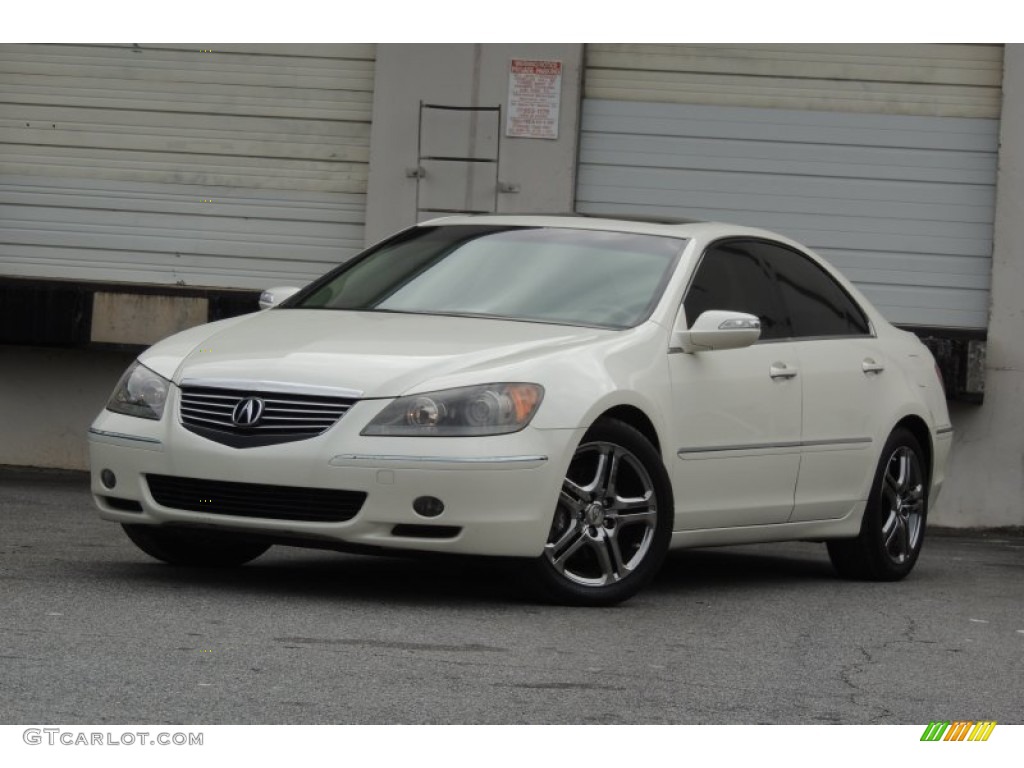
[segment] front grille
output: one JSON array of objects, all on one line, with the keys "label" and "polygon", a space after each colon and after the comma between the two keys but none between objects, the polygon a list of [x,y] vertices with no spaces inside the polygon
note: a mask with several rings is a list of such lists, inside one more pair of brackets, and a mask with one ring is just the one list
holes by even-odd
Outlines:
[{"label": "front grille", "polygon": [[367,496],[364,492],[328,489],[242,483],[148,474],[146,478],[152,497],[162,506],[183,510],[217,515],[313,522],[341,522],[351,520],[361,509]]},{"label": "front grille", "polygon": [[[181,392],[180,419],[185,428],[208,439],[237,448],[257,447],[306,439],[322,434],[337,422],[356,401],[348,398],[298,393],[267,392],[194,386],[183,386]],[[233,419],[236,407],[249,398],[258,398],[262,405],[262,412],[257,422],[250,426],[239,426]]]}]

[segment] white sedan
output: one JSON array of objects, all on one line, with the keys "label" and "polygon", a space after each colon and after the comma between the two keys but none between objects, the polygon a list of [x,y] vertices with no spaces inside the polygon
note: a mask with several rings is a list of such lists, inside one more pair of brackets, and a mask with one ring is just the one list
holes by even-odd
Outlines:
[{"label": "white sedan", "polygon": [[800,245],[770,232],[716,223],[661,224],[578,217],[450,217],[403,230],[301,290],[276,289],[264,295],[272,309],[187,330],[154,345],[128,369],[89,431],[93,496],[103,518],[121,523],[131,540],[150,556],[177,565],[236,565],[254,559],[274,543],[370,552],[420,551],[522,558],[524,579],[553,601],[588,605],[614,604],[634,594],[655,575],[668,549],[797,539],[824,541],[841,576],[891,581],[908,575],[921,551],[927,513],[941,486],[953,435],[934,359],[914,335],[892,327],[838,271]]}]

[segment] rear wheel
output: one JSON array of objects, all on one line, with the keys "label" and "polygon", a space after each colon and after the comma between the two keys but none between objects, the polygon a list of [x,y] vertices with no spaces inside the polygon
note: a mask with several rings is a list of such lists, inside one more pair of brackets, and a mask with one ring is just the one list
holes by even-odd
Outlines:
[{"label": "rear wheel", "polygon": [[185,566],[216,567],[238,566],[257,558],[269,549],[269,544],[249,541],[221,534],[191,529],[128,524],[124,524],[122,528],[135,545],[145,553],[168,564]]},{"label": "rear wheel", "polygon": [[917,439],[907,429],[899,428],[891,434],[882,452],[859,534],[856,539],[831,541],[827,545],[831,561],[839,574],[845,578],[881,581],[901,580],[913,569],[923,544],[927,514],[928,472],[923,451]]},{"label": "rear wheel", "polygon": [[660,455],[640,432],[619,421],[600,420],[587,432],[576,451],[563,482],[544,553],[531,565],[534,581],[545,598],[558,603],[595,606],[616,604],[634,595],[655,575],[665,556],[671,535],[673,508],[671,489]]}]

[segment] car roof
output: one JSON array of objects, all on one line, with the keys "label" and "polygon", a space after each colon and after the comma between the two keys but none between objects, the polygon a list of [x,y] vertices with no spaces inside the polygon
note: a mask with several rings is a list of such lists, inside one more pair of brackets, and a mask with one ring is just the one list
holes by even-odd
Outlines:
[{"label": "car roof", "polygon": [[522,227],[541,227],[622,232],[681,238],[709,240],[727,236],[740,236],[768,238],[785,242],[792,242],[788,238],[767,230],[719,222],[677,220],[673,221],[642,218],[608,218],[582,215],[550,215],[488,214],[484,215],[459,215],[433,219],[422,222],[418,226],[483,225]]}]

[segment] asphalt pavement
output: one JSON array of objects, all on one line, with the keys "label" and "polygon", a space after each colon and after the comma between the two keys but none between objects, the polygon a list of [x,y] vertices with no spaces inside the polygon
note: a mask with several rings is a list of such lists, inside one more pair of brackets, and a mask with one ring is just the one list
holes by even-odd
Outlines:
[{"label": "asphalt pavement", "polygon": [[518,587],[514,571],[473,561],[378,558],[276,547],[250,565],[231,571],[171,568],[138,552],[116,525],[100,521],[91,506],[85,474],[0,469],[0,724],[47,723],[333,723],[701,723],[922,724],[942,718],[1024,723],[1024,539],[1019,532],[950,535],[930,530],[921,559],[909,579],[895,584],[844,582],[834,576],[822,544],[794,543],[676,552],[651,588],[613,609],[576,609],[535,604]]}]

